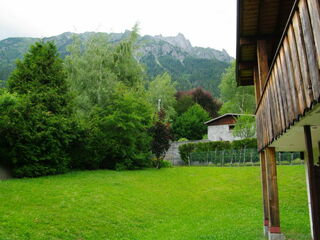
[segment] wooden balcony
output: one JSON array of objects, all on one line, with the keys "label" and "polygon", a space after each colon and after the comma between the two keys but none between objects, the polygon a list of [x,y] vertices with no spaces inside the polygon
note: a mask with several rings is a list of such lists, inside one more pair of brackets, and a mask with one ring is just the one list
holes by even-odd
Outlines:
[{"label": "wooden balcony", "polygon": [[264,149],[286,132],[290,127],[296,123],[312,109],[320,100],[320,5],[318,0],[301,0],[295,2],[288,21],[272,62],[266,79],[262,79],[261,95],[259,92],[256,114],[257,128],[258,147],[260,151]]}]

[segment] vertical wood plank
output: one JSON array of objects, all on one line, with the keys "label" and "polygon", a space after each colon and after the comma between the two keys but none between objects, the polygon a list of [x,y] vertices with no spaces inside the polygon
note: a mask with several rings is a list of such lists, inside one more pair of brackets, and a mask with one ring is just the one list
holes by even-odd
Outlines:
[{"label": "vertical wood plank", "polygon": [[290,125],[288,125],[290,117],[288,109],[288,107],[286,95],[286,88],[284,84],[283,79],[281,68],[281,66],[280,57],[278,57],[275,65],[277,69],[278,79],[280,87],[281,96],[283,107],[284,112],[283,113],[285,117],[285,128],[286,128]]},{"label": "vertical wood plank", "polygon": [[274,76],[275,80],[275,86],[277,93],[278,99],[278,103],[279,113],[281,120],[281,129],[279,134],[282,134],[282,132],[285,128],[285,112],[283,106],[281,93],[281,89],[280,86],[277,72],[277,68],[275,64],[273,71]]},{"label": "vertical wood plank", "polygon": [[311,106],[313,99],[312,85],[311,82],[309,72],[309,68],[308,66],[306,53],[304,44],[302,28],[301,26],[299,13],[297,12],[296,12],[293,18],[293,25],[296,43],[298,52],[300,68],[303,81],[303,88],[305,93],[306,105],[309,109]]},{"label": "vertical wood plank", "polygon": [[271,81],[269,81],[267,85],[267,89],[269,97],[269,102],[270,120],[270,126],[272,127],[271,131],[272,135],[270,139],[269,138],[269,142],[273,141],[273,140],[276,135],[276,123],[275,114],[274,97],[272,92]]},{"label": "vertical wood plank", "polygon": [[274,83],[272,85],[275,97],[276,113],[276,117],[278,124],[277,131],[277,135],[278,137],[281,133],[282,125],[282,117],[281,119],[282,114],[279,108],[280,106],[278,96],[278,92],[276,88],[276,81],[274,76],[274,72],[273,70],[272,76]]},{"label": "vertical wood plank", "polygon": [[277,131],[277,135],[280,135],[284,125],[283,122],[282,113],[283,115],[281,108],[279,99],[279,95],[277,87],[277,81],[275,77],[275,71],[272,71],[272,79],[274,80],[274,84],[272,84],[274,93],[275,95],[276,107],[277,117],[278,127]]},{"label": "vertical wood plank", "polygon": [[299,102],[299,114],[303,116],[305,108],[307,107],[306,102],[305,96],[303,88],[303,81],[301,73],[299,60],[296,42],[293,30],[293,26],[291,25],[288,30],[288,39],[290,47],[291,54],[293,67],[294,71],[294,76],[295,84],[297,91]]},{"label": "vertical wood plank", "polygon": [[287,107],[288,117],[289,115],[287,126],[289,126],[292,122],[294,118],[294,115],[293,106],[291,93],[290,84],[289,85],[290,80],[288,76],[288,73],[286,63],[284,56],[284,51],[283,47],[282,47],[279,53],[280,63],[281,63],[282,79],[285,89],[284,88],[284,93],[283,93],[287,100]]},{"label": "vertical wood plank", "polygon": [[318,66],[319,70],[320,68],[320,5],[319,0],[308,0],[308,5],[310,16],[313,32],[316,49],[317,54]]},{"label": "vertical wood plank", "polygon": [[293,111],[294,115],[292,120],[294,121],[294,120],[298,119],[299,115],[299,98],[297,98],[298,95],[297,90],[295,85],[293,65],[292,64],[292,60],[290,50],[289,48],[288,37],[285,37],[284,41],[283,42],[283,47],[284,57],[286,64],[285,64],[287,68],[287,74],[288,82],[290,87],[289,88],[290,91],[286,94],[290,94],[291,95]]},{"label": "vertical wood plank", "polygon": [[299,11],[301,19],[301,23],[303,34],[305,45],[307,56],[307,61],[308,61],[310,77],[312,85],[312,89],[314,98],[314,100],[318,100],[320,96],[320,82],[319,69],[318,67],[315,47],[312,29],[310,21],[310,17],[308,11],[306,0],[300,0],[299,5]]},{"label": "vertical wood plank", "polygon": [[310,199],[311,211],[312,226],[313,236],[314,240],[319,240],[320,238],[320,223],[319,194],[319,188],[320,186],[317,186],[317,183],[315,173],[315,169],[313,153],[312,141],[311,130],[310,126],[304,126],[304,132],[306,148],[307,157],[306,161],[309,186]]}]

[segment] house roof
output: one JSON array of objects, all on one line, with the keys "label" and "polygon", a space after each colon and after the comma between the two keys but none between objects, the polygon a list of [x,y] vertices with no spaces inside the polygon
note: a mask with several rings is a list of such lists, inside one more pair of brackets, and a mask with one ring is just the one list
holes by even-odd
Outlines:
[{"label": "house roof", "polygon": [[225,114],[220,116],[216,118],[210,120],[204,123],[206,125],[212,124],[212,123],[224,118],[232,116],[232,117],[236,117],[244,115],[245,116],[250,116],[255,117],[255,115],[249,114],[243,114],[231,113],[227,113]]},{"label": "house roof", "polygon": [[242,86],[249,85],[253,85],[254,69],[257,65],[257,40],[266,40],[266,44],[269,66],[272,61],[280,41],[288,19],[295,2],[295,0],[237,0],[237,37],[236,42],[237,46],[236,59],[236,76],[237,84]]}]

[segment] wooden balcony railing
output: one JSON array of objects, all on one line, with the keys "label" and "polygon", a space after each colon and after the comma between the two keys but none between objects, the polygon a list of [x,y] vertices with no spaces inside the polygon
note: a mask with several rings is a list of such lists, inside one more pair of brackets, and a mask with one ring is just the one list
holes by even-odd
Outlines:
[{"label": "wooden balcony railing", "polygon": [[311,108],[314,103],[319,102],[320,92],[320,7],[319,0],[302,0],[297,1],[292,11],[271,66],[256,112],[258,148],[262,150],[283,134],[292,125]]}]

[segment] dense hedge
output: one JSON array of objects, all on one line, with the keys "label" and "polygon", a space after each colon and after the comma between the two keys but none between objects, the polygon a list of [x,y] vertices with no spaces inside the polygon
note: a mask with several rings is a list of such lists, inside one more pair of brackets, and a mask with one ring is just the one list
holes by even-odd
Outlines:
[{"label": "dense hedge", "polygon": [[252,148],[257,148],[257,139],[253,138],[251,139],[236,140],[231,142],[227,141],[214,141],[210,142],[190,143],[184,144],[179,146],[179,153],[182,160],[187,164],[189,160],[189,156],[191,152],[205,152],[219,150],[235,149]]}]

